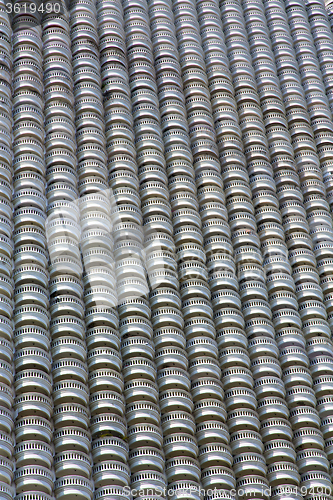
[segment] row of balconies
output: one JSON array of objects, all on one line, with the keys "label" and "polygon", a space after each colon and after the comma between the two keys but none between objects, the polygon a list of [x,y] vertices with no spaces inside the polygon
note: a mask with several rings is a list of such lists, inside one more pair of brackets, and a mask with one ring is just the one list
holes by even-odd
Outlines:
[{"label": "row of balconies", "polygon": [[[325,275],[325,273],[324,269],[321,264],[325,262],[326,262],[324,259],[322,263],[320,261],[319,266],[319,270],[322,274],[323,270]],[[325,177],[324,178],[326,186],[330,187],[329,186],[329,183],[327,183],[328,176],[327,178],[327,176]],[[316,123],[319,121],[317,120],[312,120],[312,123]],[[297,36],[297,32],[295,30],[295,36]],[[319,149],[319,153],[321,153],[321,149]],[[321,121],[324,123],[326,123],[323,120]],[[315,135],[318,135],[318,131],[317,134]],[[316,118],[316,116],[313,117]],[[313,220],[315,220],[314,218]]]},{"label": "row of balconies", "polygon": [[[49,396],[51,387],[50,370],[49,340],[47,331],[48,325],[48,301],[47,278],[45,273],[46,259],[46,241],[43,229],[45,214],[44,182],[41,174],[44,170],[43,163],[43,137],[41,133],[42,88],[40,79],[41,71],[41,46],[38,36],[22,31],[13,35],[13,100],[14,110],[13,141],[15,183],[13,200],[14,210],[14,269],[15,279],[14,308],[15,374],[14,382],[15,398],[13,406],[15,410],[15,448],[10,451],[10,456],[15,454],[16,472],[6,481],[10,486],[13,480],[18,497],[25,491],[29,482],[36,480],[35,491],[51,493],[53,485],[53,475],[46,463],[52,463],[52,456],[48,445],[51,441],[52,431],[48,421],[52,413],[52,403]],[[33,338],[35,333],[39,339],[38,348],[28,348],[27,338]],[[36,467],[34,460],[39,454],[42,458]],[[32,276],[36,273],[40,278],[34,281]],[[22,450],[22,442],[26,440],[26,447]],[[37,368],[33,367],[36,361]],[[35,320],[35,326],[31,327]]]},{"label": "row of balconies", "polygon": [[15,292],[14,296],[15,304],[14,318],[15,332],[14,336],[16,349],[14,363],[16,372],[14,385],[16,397],[14,407],[16,415],[15,434],[16,445],[15,450],[16,469],[14,480],[18,497],[25,498],[32,492],[41,494],[52,494],[54,482],[52,440],[52,425],[50,421],[53,412],[50,344],[49,327],[50,316],[48,311],[49,303],[47,264],[47,245],[44,228],[46,215],[44,145],[43,114],[42,57],[42,42],[37,32],[22,31],[14,36],[14,58],[16,62],[14,69],[14,160],[15,168],[14,197],[15,265],[14,274]]},{"label": "row of balconies", "polygon": [[[80,292],[79,287],[80,283],[76,283],[76,285],[78,292],[74,292],[74,297],[70,297],[70,300],[63,301],[62,299],[59,303],[59,298],[53,300],[51,309],[52,319],[53,322],[51,328],[52,334],[56,335],[55,339],[52,344],[52,347],[55,342],[59,341],[58,337],[59,333],[60,332],[59,327],[58,318],[57,314],[61,314],[59,320],[62,316],[63,307],[70,307],[72,312],[73,318],[73,322],[74,320],[73,326],[76,325],[75,335],[78,336],[77,332],[81,332],[82,330],[78,321],[82,321],[83,317],[83,313],[82,302],[80,302],[82,295],[82,288]],[[182,300],[184,300],[184,304],[186,305],[185,310],[186,314],[185,315],[185,331],[188,332],[188,335],[192,335],[191,323],[191,319],[194,314],[194,319],[198,313],[206,313],[207,318],[205,319],[206,323],[201,324],[202,328],[208,329],[209,321],[211,321],[212,317],[211,309],[204,299],[196,300],[186,298]],[[179,296],[175,303],[175,298],[177,295],[172,288],[171,288],[164,292],[165,297],[164,301],[171,299],[175,304],[175,310],[169,309],[160,309],[160,307],[157,307],[156,312],[157,312],[156,317],[153,312],[153,324],[155,335],[159,334],[159,328],[165,328],[167,320],[164,316],[164,314],[170,315],[170,318],[175,317],[174,324],[175,329],[179,324],[179,317],[180,319],[179,313],[176,313],[177,309],[179,309]],[[186,462],[176,462],[168,460],[166,470],[167,477],[169,481],[179,480],[179,481],[183,479],[180,473],[180,466],[185,467],[187,471],[191,474],[191,479],[198,482],[198,477],[197,473],[198,469],[196,464],[187,459],[186,458]],[[221,468],[217,469],[215,464],[208,470],[203,473],[205,485],[212,484],[220,479],[221,479],[221,473],[223,477],[230,477],[228,484],[235,485],[234,481],[230,475],[225,469],[223,473]],[[95,466],[93,470],[94,479],[96,485],[98,482],[98,486],[104,486],[104,481],[103,477],[105,477],[105,471],[103,475],[103,471],[107,470],[108,472],[107,474],[110,479],[111,470],[113,471],[117,470],[119,472],[120,468],[122,470],[120,465],[114,464],[107,464],[103,462],[102,470]],[[193,350],[194,359],[190,362],[190,373],[195,377],[200,376],[200,369],[198,372],[198,366],[202,365],[201,360],[201,356],[197,357],[196,355],[197,353],[194,340],[188,342],[187,349],[191,360],[192,356],[191,354]],[[172,392],[168,391],[166,395],[163,391],[160,395],[160,406],[163,411],[163,415],[165,411],[177,408],[177,398],[182,394],[176,395]],[[179,355],[179,351],[173,352],[174,350],[170,353],[165,351],[162,347],[161,350],[157,351],[157,355],[156,362],[160,359],[162,362],[164,357],[164,362],[170,358],[175,359],[177,363],[180,363],[181,369],[186,368],[186,357],[183,353],[180,357]],[[189,244],[187,242],[187,246],[184,247],[184,243],[182,242],[181,246],[177,245],[177,253],[181,255],[181,257],[186,263],[188,259],[193,259],[193,250],[195,250],[196,255],[201,255],[202,251],[200,247],[201,247],[201,242],[199,246],[193,245],[192,244],[192,248],[189,248]],[[133,399],[134,402],[138,396],[142,397],[142,393],[135,391],[132,385],[125,386],[125,395],[128,400],[132,403],[132,397]],[[81,399],[80,392],[80,387],[84,388],[83,382],[86,382],[85,373],[86,367],[82,373],[82,381],[78,380],[77,383],[79,385],[74,386],[77,393],[77,399],[81,401],[80,404],[84,403],[86,406],[87,401],[82,395]],[[215,362],[210,361],[210,363],[204,363],[204,371],[209,370],[213,377],[218,377],[219,379],[220,372]],[[96,325],[98,321],[98,318],[102,311],[101,309],[95,308],[88,313],[89,320],[92,325]],[[204,413],[203,412],[204,405],[203,407],[202,404],[195,403],[194,410],[194,414],[198,422],[203,418]],[[212,337],[208,337],[207,343],[204,344],[208,350],[213,360],[216,355],[216,348],[213,342],[210,342],[211,338]],[[90,361],[91,366],[99,366],[97,360],[100,354],[93,350],[89,350],[89,354],[88,359],[91,353]],[[101,171],[98,166],[98,164],[96,161],[96,165],[91,166],[86,163],[92,161],[89,156],[87,161],[85,155],[84,157],[85,159],[84,166],[79,165],[79,172],[85,173],[84,167],[87,166],[90,168],[96,168],[99,173]],[[246,315],[247,324],[252,317],[252,313],[251,311],[255,312],[255,308],[259,305],[258,304],[254,304],[250,303],[246,305],[245,310],[248,311],[248,318]],[[28,309],[19,312],[18,317],[20,316],[21,312],[28,312],[29,314],[33,313],[37,318],[42,318],[38,320],[44,322],[42,314],[41,316],[41,310],[37,308],[33,309],[34,310]],[[152,191],[151,186],[149,186],[148,191],[146,185],[141,191],[141,199],[145,199],[146,196],[150,196],[154,195],[157,191]],[[227,408],[231,408],[236,404],[234,399],[236,394],[228,393],[226,396]],[[214,310],[220,311],[221,300],[222,302],[224,297],[220,295],[218,296],[214,296],[213,300],[214,304]],[[54,394],[55,398],[59,395],[60,399],[68,396],[60,396],[67,393],[66,392],[62,393],[62,388],[60,387],[61,383],[56,383],[54,390]],[[139,438],[137,436],[138,433],[142,432],[141,426],[140,429],[136,428],[137,429],[130,432],[131,436],[135,436],[131,440],[132,445],[136,446]],[[175,223],[176,227],[184,222],[180,218],[185,216],[185,222],[191,213],[188,210],[176,216],[179,217],[179,223],[177,218]],[[99,386],[102,387],[107,382],[103,381],[103,372],[99,372],[97,377],[95,377],[96,374],[93,372],[91,373],[95,376],[89,380],[99,380],[100,382]],[[86,193],[85,189],[94,189],[92,185],[96,185],[95,181],[91,182],[91,179],[87,179],[89,180],[84,182],[83,187],[82,193]],[[133,480],[133,484],[137,485],[140,484],[147,484],[144,482],[148,476],[144,476],[138,477],[134,476]],[[99,292],[97,289],[92,292],[90,288],[86,289],[85,299],[90,300],[93,293],[93,297],[97,292],[101,294],[101,290],[99,287]],[[57,463],[59,463],[57,475],[62,473],[58,471],[64,466],[66,460],[59,452],[59,459],[60,460],[56,459]],[[59,186],[54,190],[56,198],[52,198],[50,195],[51,202],[54,199],[58,199],[58,197],[63,195],[63,193],[67,193],[67,191],[60,187],[61,193],[59,191]],[[157,403],[157,392],[155,387],[155,392],[151,393],[151,386],[150,390],[148,396],[152,398],[151,403],[155,406]],[[231,375],[224,372],[223,379],[225,383],[227,388],[231,386],[231,382],[228,381]],[[135,354],[136,350],[138,347],[136,344],[134,351],[130,349],[125,345],[122,350],[126,349],[129,353],[128,355],[130,360],[132,360],[132,354]],[[233,199],[233,194],[238,195],[239,189],[237,185],[234,193],[231,185],[230,189],[228,185],[227,189],[228,197],[230,192]],[[184,397],[184,407],[188,412],[188,408],[191,407],[190,400],[191,402],[191,398]],[[91,147],[90,149],[85,147],[84,151],[84,155],[91,154],[93,159],[95,148]],[[126,323],[129,318],[125,315],[122,321],[121,325],[121,329],[128,328],[128,323]],[[143,149],[151,145],[151,137],[146,137],[143,143]],[[124,472],[124,476],[121,476],[121,474],[117,474],[117,479],[120,475],[121,477],[119,480],[123,477],[124,483],[121,484],[126,484],[129,479],[128,475],[128,471]],[[97,418],[96,423],[93,419],[91,429],[100,429],[100,422]],[[166,194],[165,188],[155,184],[154,189],[158,187],[157,194],[161,196],[161,192]],[[242,244],[242,236],[241,234],[234,237],[234,241],[241,246]],[[128,412],[128,420],[132,421],[133,416],[137,413],[134,409]],[[161,477],[155,475],[154,477],[158,484],[164,484],[165,480]],[[237,375],[245,376],[245,380],[249,380],[249,375],[247,371],[243,372],[236,372]],[[237,305],[235,309],[235,318],[241,317],[238,312],[236,315],[237,308],[239,310],[239,300],[235,298]],[[131,199],[132,205],[137,206],[138,202],[137,198],[134,194]],[[64,485],[60,479],[56,483],[56,490],[57,492],[59,487],[61,489]],[[114,382],[111,383],[115,385],[115,390],[119,390],[119,381],[117,377],[116,377]],[[88,132],[89,140],[92,140],[92,144],[94,144],[94,140],[95,134],[91,134],[90,128]],[[120,200],[124,199],[124,194],[117,190],[116,195]],[[215,319],[219,322],[216,324],[220,325],[219,319],[225,315],[218,313],[217,316],[215,311]],[[276,471],[270,469],[269,478],[274,482],[273,476]],[[115,369],[115,368],[119,369],[119,362],[115,364],[113,363],[110,364],[112,365],[110,369]],[[163,362],[160,366],[158,362],[157,364],[157,368],[161,368],[158,373],[163,373]],[[62,372],[62,368],[55,362],[55,370],[60,370],[60,375]],[[114,326],[114,320],[111,314],[110,324],[110,328]],[[210,247],[213,243],[210,237],[208,240],[208,252]],[[143,330],[149,332],[150,327],[148,322]],[[220,241],[216,240],[213,242],[217,244],[225,244],[224,240]],[[195,214],[191,214],[192,218],[191,217],[190,222],[196,221]],[[86,483],[80,483],[82,487],[82,492],[87,487]],[[204,456],[206,452],[201,450],[199,454],[199,458]],[[78,463],[82,465],[83,462],[88,464],[86,459],[81,459]],[[70,479],[72,482],[72,484],[76,484],[76,479],[74,476]],[[74,350],[79,350],[79,352],[83,352],[84,348],[81,345],[81,349],[76,347]],[[236,320],[241,322],[237,324],[242,328],[245,324],[240,320]],[[153,140],[154,150],[155,151],[159,152],[159,148],[156,149],[156,144]],[[124,268],[126,274],[126,263],[121,263],[121,268],[125,267]],[[142,278],[140,268],[138,265],[138,271],[139,275],[138,278]],[[20,319],[16,326],[25,325],[24,320],[21,324]],[[214,272],[216,270],[216,266],[214,262],[211,268]],[[202,283],[204,294],[205,296],[207,288]],[[58,267],[55,271],[54,277],[58,277],[57,269],[61,269]],[[256,471],[261,469],[259,463],[255,468]],[[151,436],[160,436],[160,431],[156,433]],[[273,361],[267,366],[276,366]],[[192,395],[195,395],[196,393],[194,388],[192,388]],[[200,345],[200,349],[199,354],[201,354],[201,350],[203,350],[203,345]],[[153,441],[154,437],[152,440],[152,446],[156,446],[156,442]],[[30,292],[36,295],[36,290],[30,290]],[[94,388],[95,386],[91,384],[90,390],[95,390]],[[142,306],[140,306],[140,312],[141,316],[143,311]],[[128,199],[130,193],[126,192],[126,199]],[[43,338],[38,331],[38,339]],[[226,358],[230,359],[230,353],[226,354]],[[209,461],[206,464],[206,459],[202,458],[204,464],[207,465]],[[89,467],[91,467],[87,465],[84,470],[89,471]],[[116,353],[115,359],[119,359],[119,354]],[[56,245],[62,242],[60,240],[56,240]],[[68,367],[70,365],[66,365],[65,373],[67,373]],[[219,415],[223,414],[222,408],[221,406]],[[287,473],[288,468],[284,468],[284,473],[288,474]],[[188,385],[184,384],[187,386],[185,390],[185,385],[183,390],[186,391],[188,390]],[[240,436],[236,435],[239,437],[236,439],[232,440],[232,442],[236,442]],[[104,348],[103,360],[106,353],[106,350]],[[83,133],[81,137],[85,140],[85,134]],[[147,224],[151,224],[152,220],[150,218]],[[118,273],[119,280],[123,275]],[[112,336],[107,336],[113,339],[115,334],[110,335]],[[243,485],[243,480],[240,480],[239,484]],[[166,220],[164,224],[167,229],[167,220]],[[39,293],[38,297],[43,296],[43,293]],[[166,144],[168,144],[168,135],[166,138]],[[137,142],[137,147],[140,148],[140,143]],[[201,199],[201,203],[207,200],[203,197],[203,201]],[[89,247],[89,237],[86,241]],[[186,280],[186,284],[191,282],[191,280]],[[74,363],[77,368],[78,365],[78,361]],[[255,388],[259,390],[260,383]],[[124,370],[124,375],[127,375],[128,372]],[[268,379],[266,379],[269,386],[271,385]],[[102,296],[105,298],[105,289]],[[221,322],[221,329],[224,324],[225,323]],[[72,461],[74,455],[70,454]],[[136,322],[134,322],[135,329],[137,326]],[[266,363],[268,358],[263,358]],[[241,457],[240,457],[238,462],[242,462]],[[72,19],[72,27],[75,23]],[[97,137],[100,137],[100,133],[97,133]],[[67,178],[67,172],[65,172],[65,178]],[[18,296],[21,294],[18,288]],[[42,342],[42,346],[46,345],[40,340],[39,342]],[[59,344],[57,344],[57,348],[55,350],[59,349]],[[219,407],[218,404],[216,407],[216,412]],[[96,499],[100,493],[96,493]],[[136,222],[137,220],[135,217],[133,222]],[[234,231],[238,230],[236,225]],[[75,272],[72,278],[75,279]],[[104,309],[103,312],[107,312],[107,309]],[[218,394],[222,393],[217,389]],[[208,408],[210,403],[207,400]],[[257,475],[260,475],[260,472],[256,472]],[[54,255],[58,255],[56,250]],[[74,250],[74,256],[76,256],[76,252]],[[243,333],[242,335],[238,338],[243,338]],[[111,350],[108,350],[108,354],[110,354]],[[152,396],[149,396],[149,394],[156,394]],[[106,422],[108,420],[102,420],[102,422]],[[102,429],[104,429],[103,425],[106,425],[102,423]],[[275,387],[274,383],[272,382],[272,386]],[[89,283],[89,277],[86,282]],[[53,293],[59,293],[58,290]],[[268,321],[270,316],[268,312]],[[59,337],[61,340],[65,337]],[[183,179],[180,183],[182,186]],[[165,261],[162,258],[163,262],[163,266]],[[260,305],[265,304],[263,301]],[[286,296],[282,299],[286,300]],[[76,373],[80,373],[80,371],[76,371]],[[188,380],[185,376],[184,380]],[[149,435],[148,429],[145,429],[148,433]],[[134,466],[132,463],[132,471]],[[151,476],[149,476],[149,480],[151,480]],[[220,190],[215,192],[220,193]],[[162,194],[162,197],[165,197],[165,195]],[[44,263],[44,260],[39,262]],[[80,338],[82,333],[79,333]],[[55,235],[57,231],[55,228]],[[295,300],[291,298],[292,302]],[[152,371],[147,373],[154,373]],[[110,372],[109,371],[108,376],[110,376]],[[287,397],[292,397],[292,394],[289,396]],[[97,449],[100,447],[98,446],[95,448]],[[194,452],[193,456],[197,454]],[[155,297],[152,298],[156,301]],[[209,329],[206,331],[211,332]],[[201,135],[197,137],[203,137]],[[180,194],[182,191],[180,188]],[[21,273],[17,273],[18,276]],[[230,296],[228,296],[228,297],[230,301]],[[93,327],[97,329],[97,326]],[[162,375],[160,379],[163,379]],[[111,377],[110,380],[114,380]],[[251,385],[250,381],[249,383],[250,387]],[[209,387],[211,391],[211,386],[209,386]],[[279,389],[279,395],[281,392]],[[145,390],[143,394],[146,394]],[[167,412],[166,415],[170,415]],[[96,431],[98,435],[99,431]],[[121,437],[121,431],[119,431]],[[83,106],[82,104],[82,109],[84,109]],[[101,177],[106,177],[104,176],[98,176]],[[167,219],[170,218],[168,215]],[[52,348],[52,354],[53,352],[53,347]],[[70,388],[68,385],[67,389]],[[170,262],[168,260],[165,262]],[[212,278],[214,275],[212,273]],[[232,298],[234,296],[231,294]],[[154,311],[154,306],[152,308]],[[241,343],[244,341],[242,339]],[[205,353],[207,351],[204,349]],[[194,401],[196,399],[194,396]],[[290,472],[291,476],[293,474]],[[17,478],[18,482],[20,480]],[[67,197],[67,194],[64,195]],[[164,305],[164,302],[161,303]],[[136,307],[133,308],[136,310]],[[124,356],[127,357],[127,354]],[[19,356],[16,357],[19,359]],[[84,394],[84,391],[81,393]],[[222,418],[225,419],[225,416]],[[246,190],[246,194],[248,193]],[[70,199],[72,199],[70,195]],[[236,238],[240,238],[239,240]],[[204,318],[200,318],[201,320]],[[246,367],[248,366],[246,363]],[[258,396],[262,393],[258,394]],[[158,448],[154,448],[155,450]],[[292,477],[296,477],[295,475]],[[90,498],[89,496],[86,498]],[[126,383],[126,376],[125,381]],[[140,69],[141,72],[141,66]],[[88,257],[88,255],[85,256]],[[232,267],[233,270],[233,264]],[[267,300],[267,298],[264,299]],[[278,319],[275,320],[278,321]],[[210,348],[207,347],[210,346]],[[61,377],[61,375],[58,376]],[[132,382],[129,383],[132,384]],[[188,401],[188,403],[185,402]],[[252,461],[251,464],[252,467]],[[88,472],[85,473],[88,474]],[[39,474],[42,475],[42,473]]]},{"label": "row of balconies", "polygon": [[12,205],[11,201],[12,181],[12,173],[11,169],[12,161],[11,148],[12,144],[11,133],[12,128],[11,109],[11,89],[10,85],[11,69],[10,30],[6,15],[3,24],[3,32],[1,49],[4,61],[1,72],[0,101],[0,110],[2,122],[0,146],[2,154],[2,160],[0,166],[0,183],[1,187],[0,208],[0,236],[1,272],[2,278],[0,282],[0,316],[1,328],[3,333],[0,348],[0,379],[2,395],[0,401],[0,417],[1,441],[4,445],[1,455],[0,473],[1,489],[6,499],[11,492],[10,487],[13,478],[14,466],[12,461],[13,449],[13,441],[11,436],[13,428],[13,419],[10,409],[13,403],[13,391],[12,387],[13,377],[13,332],[11,318],[13,307],[13,292],[12,269],[13,245],[11,240],[12,236]]},{"label": "row of balconies", "polygon": [[[159,395],[159,400],[160,410],[165,418],[172,418],[174,412],[184,411],[186,416],[192,413],[193,404],[190,392],[190,382],[189,377],[185,370],[188,365],[186,353],[182,348],[157,346],[155,357]],[[178,433],[180,430],[171,428],[165,441],[160,440],[160,445],[164,450],[166,459],[165,470],[167,482],[179,481],[186,477],[198,484],[200,477],[200,469],[199,464],[196,460],[198,453],[195,439],[189,437],[187,428],[183,439]],[[177,292],[173,290],[174,286],[170,283],[167,289],[158,289],[150,294],[150,305],[152,309],[152,324],[154,332],[157,334],[171,328],[178,333],[178,327],[182,324],[183,320],[180,314],[180,297]],[[156,175],[154,171],[150,171],[139,164],[139,178],[141,182],[140,194],[141,201],[145,202],[147,196],[153,197],[148,211],[155,210],[164,217],[166,223],[171,219],[170,209],[166,212],[168,195],[166,188],[166,179],[164,175],[164,183],[156,182]],[[146,126],[147,119],[136,116],[134,110],[134,129],[136,133],[136,145],[139,156],[142,148],[151,148],[152,157],[157,157],[162,150],[160,145],[161,137],[160,132],[152,130]],[[176,270],[175,256],[171,253],[161,252],[148,256],[147,265],[149,275],[151,270],[167,268]],[[141,68],[134,62],[140,55],[139,51],[130,50],[128,54],[130,67],[133,68],[133,84],[136,77],[136,72]],[[147,215],[143,213],[144,217],[143,221],[144,227],[150,227],[153,221],[147,210]],[[145,471],[141,484],[147,488],[147,481],[151,476]],[[149,95],[147,91],[141,90],[141,101],[143,104]],[[172,225],[169,230],[165,223],[161,228],[164,233],[172,235]],[[150,124],[158,108],[154,102],[155,109],[151,107]],[[175,460],[171,457],[179,453],[185,457]],[[176,390],[170,383],[170,378],[177,381]],[[131,487],[136,484],[136,476],[132,477]],[[185,338],[181,336],[181,343],[185,348]],[[171,370],[165,368],[170,364],[176,367]],[[166,200],[161,207],[160,202],[161,198]],[[127,31],[126,17],[125,13],[125,28]],[[169,443],[178,442],[178,446]],[[174,304],[174,308],[170,308],[170,304]],[[164,339],[161,335],[159,343]],[[131,60],[135,63],[131,66]],[[131,90],[135,93],[135,87]],[[131,393],[133,388],[129,387]],[[179,286],[176,280],[175,285]],[[190,435],[195,431],[191,430]]]},{"label": "row of balconies", "polygon": [[[81,498],[92,498],[94,486],[92,481],[99,472],[91,469],[93,462],[90,454],[92,437],[89,431],[89,395],[88,388],[91,383],[87,373],[84,316],[84,308],[88,306],[89,326],[93,326],[94,318],[100,314],[100,310],[91,311],[91,293],[84,294],[80,278],[80,266],[72,267],[71,262],[80,262],[79,243],[80,232],[83,228],[83,258],[87,273],[89,266],[85,260],[86,255],[92,252],[89,235],[90,226],[95,222],[89,213],[89,200],[79,205],[83,220],[78,227],[78,217],[68,203],[76,198],[76,176],[75,172],[69,174],[69,168],[76,165],[72,161],[66,162],[66,170],[61,170],[57,165],[63,154],[60,150],[55,150],[54,161],[55,167],[51,164],[49,179],[49,206],[52,207],[54,191],[56,199],[64,200],[60,206],[53,205],[55,221],[49,225],[51,255],[54,259],[51,266],[54,270],[52,284],[50,290],[54,297],[51,302],[51,313],[53,317],[53,334],[52,351],[54,355],[54,371],[58,374],[59,382],[55,381],[53,396],[55,404],[54,423],[57,428],[54,433],[55,451],[55,471],[57,478],[55,485],[55,493],[65,498],[73,494],[77,495]],[[93,18],[82,4],[82,13],[77,7],[77,18],[74,14],[69,21],[75,35],[71,38],[73,42],[74,91],[69,104],[73,105],[75,100],[79,168],[80,175],[85,178],[91,169],[100,168],[99,162],[89,158],[100,152],[99,144],[102,115],[102,108],[91,93],[98,90],[98,53],[90,43],[82,44],[88,33],[92,36]],[[56,96],[51,94],[54,100],[54,124],[50,134],[50,146],[55,145],[55,139],[59,132],[63,134],[62,111],[57,105]],[[50,33],[48,51],[55,56],[57,48],[56,39]],[[85,194],[90,185],[82,180],[78,186],[80,194]],[[84,28],[79,34],[75,28],[77,19],[81,17]],[[64,211],[68,219],[59,224],[59,209]],[[72,111],[67,117],[71,122],[70,128],[74,130],[74,115]],[[82,64],[87,64],[90,69],[84,77]],[[103,218],[96,218],[97,232],[100,224],[104,225]],[[63,235],[70,231],[73,240],[64,239]],[[63,251],[72,256],[70,260],[62,257]],[[104,339],[108,340],[108,328],[104,327]],[[64,350],[72,355],[70,359],[64,359]],[[72,183],[73,187],[64,187],[64,181]],[[88,117],[88,128],[81,128]],[[69,348],[67,336],[69,330],[71,334]],[[69,29],[67,28],[67,43],[69,46]],[[66,408],[68,403],[73,401],[77,403]],[[65,317],[70,309],[71,318]],[[63,20],[57,29],[61,30]],[[70,220],[74,215],[75,223]],[[68,417],[63,416],[69,410]],[[66,474],[66,483],[62,478]],[[73,196],[66,196],[71,191]],[[77,456],[77,449],[82,452]],[[93,266],[94,255],[91,260]],[[115,338],[111,332],[111,339]]]},{"label": "row of balconies", "polygon": [[[299,310],[301,314],[301,318],[302,316],[302,310],[304,310],[304,306],[302,304],[300,307],[299,305]],[[302,318],[304,322],[304,319],[306,319],[306,318]],[[325,319],[325,317],[322,318]]]},{"label": "row of balconies", "polygon": [[[320,68],[323,78],[324,85],[321,85],[319,91],[322,94],[326,92],[331,108],[330,89],[330,80],[331,66],[328,62],[328,58],[332,47],[332,36],[330,30],[329,23],[327,15],[323,9],[323,6],[319,5],[312,9],[310,6],[306,5],[306,9],[308,10],[309,24],[308,30],[314,38],[310,40],[311,47],[314,53],[317,53],[318,61],[318,66]],[[326,100],[324,106],[328,108]],[[318,131],[316,135],[318,135]]]},{"label": "row of balconies", "polygon": [[[104,430],[106,437],[114,429],[126,461],[127,449],[123,440],[126,430],[124,417],[123,400],[120,393],[123,389],[123,382],[120,374],[121,360],[119,352],[119,338],[115,329],[118,325],[118,319],[113,310],[116,298],[113,293],[112,286],[115,282],[114,270],[109,250],[112,243],[109,233],[111,225],[109,205],[105,197],[93,195],[96,191],[107,189],[105,168],[103,164],[106,162],[102,99],[100,89],[101,82],[95,13],[90,6],[76,2],[71,10],[69,23],[72,46],[72,55],[75,107],[76,114],[75,118],[78,166],[78,190],[81,197],[79,205],[80,213],[79,225],[81,233],[79,237],[82,242],[81,248],[84,274],[82,282],[84,286],[83,293],[84,311],[83,318],[87,329],[87,339],[91,339],[88,345],[86,365],[87,383],[91,399],[84,401],[90,416],[89,429],[91,435],[85,452],[89,457],[89,466],[86,472],[86,478],[91,480],[89,498],[93,497],[93,490],[101,486],[106,476],[110,477],[111,482],[127,485],[128,470],[117,456],[114,463],[108,461],[108,452],[112,450],[112,439],[110,445],[98,439]],[[76,449],[74,438],[68,445],[67,449]],[[97,327],[105,313],[105,320],[102,328]],[[84,19],[83,29],[79,31],[79,20]],[[71,465],[70,470],[71,474],[76,474],[75,470]],[[76,494],[81,495],[81,490],[77,487]],[[106,409],[111,414],[102,415]],[[104,389],[108,389],[107,393],[100,393]],[[97,280],[93,275],[97,271]],[[100,285],[98,277],[103,280]]]},{"label": "row of balconies", "polygon": [[[213,477],[217,478],[215,480],[216,481],[217,479],[218,472],[217,470],[213,470],[209,472],[210,477],[213,472]],[[229,398],[229,397],[233,398],[234,395],[230,394],[231,395],[226,395],[226,401],[231,402]],[[208,473],[204,472],[203,475],[208,476]],[[214,484],[214,483],[214,479],[210,479],[210,481],[213,481],[212,484]],[[212,241],[208,239],[208,243],[210,241]],[[225,385],[228,387],[228,384]],[[243,326],[242,324],[239,326]],[[213,268],[214,270],[214,267]],[[225,377],[224,378],[225,380]],[[237,451],[236,452],[237,454]]]},{"label": "row of balconies", "polygon": [[[321,258],[318,252],[318,250],[321,251],[320,248],[323,247],[327,248],[328,245],[322,244],[318,244],[320,245],[316,245],[315,250],[316,257],[320,259]],[[324,192],[324,189],[322,189],[322,192]],[[317,199],[319,198],[317,194]],[[303,188],[303,185],[300,186]],[[314,217],[313,220],[316,220]],[[313,215],[316,216],[316,214]],[[308,219],[311,220],[311,218]],[[328,309],[327,309],[328,311],[330,310]],[[311,235],[311,230],[310,233]],[[297,135],[296,136],[297,138]],[[304,191],[303,192],[304,194]]]}]

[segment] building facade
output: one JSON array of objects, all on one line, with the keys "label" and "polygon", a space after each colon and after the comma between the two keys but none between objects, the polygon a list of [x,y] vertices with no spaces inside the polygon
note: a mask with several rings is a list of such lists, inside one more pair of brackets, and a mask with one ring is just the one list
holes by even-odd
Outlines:
[{"label": "building facade", "polygon": [[0,500],[245,500],[250,499],[330,500],[333,496],[333,222],[333,5],[319,0],[86,0],[7,3],[2,0],[0,11]]}]

